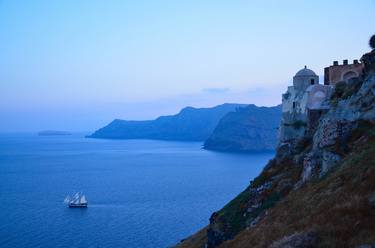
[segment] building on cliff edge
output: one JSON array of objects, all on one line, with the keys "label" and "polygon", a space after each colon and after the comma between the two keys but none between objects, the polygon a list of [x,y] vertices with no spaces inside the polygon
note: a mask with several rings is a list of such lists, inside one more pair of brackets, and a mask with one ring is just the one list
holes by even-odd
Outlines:
[{"label": "building on cliff edge", "polygon": [[293,145],[308,132],[312,133],[317,126],[321,115],[327,112],[330,108],[330,97],[334,90],[335,85],[341,82],[350,83],[354,80],[363,76],[364,65],[357,60],[353,60],[353,64],[348,64],[348,60],[344,60],[343,65],[339,65],[337,61],[334,61],[333,65],[325,68],[324,85],[319,84],[319,78],[314,71],[305,67],[296,73],[293,79],[293,85],[288,87],[287,92],[282,95],[282,113],[278,136],[278,147],[285,145]]}]

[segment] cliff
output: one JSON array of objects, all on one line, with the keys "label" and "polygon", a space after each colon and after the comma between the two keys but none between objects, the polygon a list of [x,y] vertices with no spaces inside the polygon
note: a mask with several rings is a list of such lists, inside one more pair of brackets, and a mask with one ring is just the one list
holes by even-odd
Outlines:
[{"label": "cliff", "polygon": [[247,106],[243,104],[227,104],[229,103],[210,108],[199,108],[187,107],[181,110],[178,114],[169,116],[162,116],[154,120],[142,121],[137,121],[115,120],[106,126],[98,130],[88,137],[95,138],[118,139],[149,139],[170,140],[193,141],[204,141],[209,137],[221,118],[229,112],[233,111],[237,108]]},{"label": "cliff", "polygon": [[[375,51],[361,57],[366,69],[363,78],[346,83],[342,82],[336,86],[330,100],[330,109],[319,117],[316,126],[307,127],[305,134],[293,143],[283,143],[278,147],[276,155],[265,167],[259,176],[255,178],[245,190],[220,210],[211,215],[208,226],[180,243],[176,247],[271,247],[275,248],[288,247],[373,247],[375,243],[375,164],[374,156],[375,152]],[[297,133],[299,127],[295,126]]]},{"label": "cliff", "polygon": [[244,152],[270,150],[274,150],[277,142],[277,130],[280,120],[281,110],[281,106],[269,107],[258,107],[254,105],[249,105],[249,106],[237,109],[236,111],[227,113],[220,121],[210,136],[206,141],[204,145],[204,149],[212,150],[236,152]]}]

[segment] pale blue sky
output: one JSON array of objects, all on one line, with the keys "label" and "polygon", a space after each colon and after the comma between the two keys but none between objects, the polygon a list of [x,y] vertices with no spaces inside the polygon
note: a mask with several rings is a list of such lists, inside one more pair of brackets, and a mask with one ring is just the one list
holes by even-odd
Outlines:
[{"label": "pale blue sky", "polygon": [[322,75],[324,67],[331,64],[333,60],[357,59],[368,50],[367,41],[375,31],[375,0],[331,1],[263,1],[218,0],[162,1],[107,1],[81,0],[31,1],[0,0],[0,131],[35,131],[45,129],[80,130],[94,130],[115,118],[132,119],[145,119],[164,114],[172,114],[185,105],[201,107],[228,102],[252,103],[269,106],[280,103],[281,97],[294,74],[305,65]]}]

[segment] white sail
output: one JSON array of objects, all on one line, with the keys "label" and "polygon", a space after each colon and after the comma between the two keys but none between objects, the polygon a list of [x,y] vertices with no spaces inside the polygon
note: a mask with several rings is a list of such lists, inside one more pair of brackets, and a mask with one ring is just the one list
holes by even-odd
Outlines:
[{"label": "white sail", "polygon": [[87,203],[87,201],[84,195],[80,198],[80,203],[83,204]]},{"label": "white sail", "polygon": [[69,196],[66,196],[65,200],[64,198],[64,203],[69,203],[71,200]]}]

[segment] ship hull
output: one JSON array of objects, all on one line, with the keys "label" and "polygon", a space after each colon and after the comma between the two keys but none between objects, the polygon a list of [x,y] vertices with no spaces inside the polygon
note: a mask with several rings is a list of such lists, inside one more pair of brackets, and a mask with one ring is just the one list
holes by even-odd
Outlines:
[{"label": "ship hull", "polygon": [[87,204],[69,204],[69,208],[87,208]]}]

